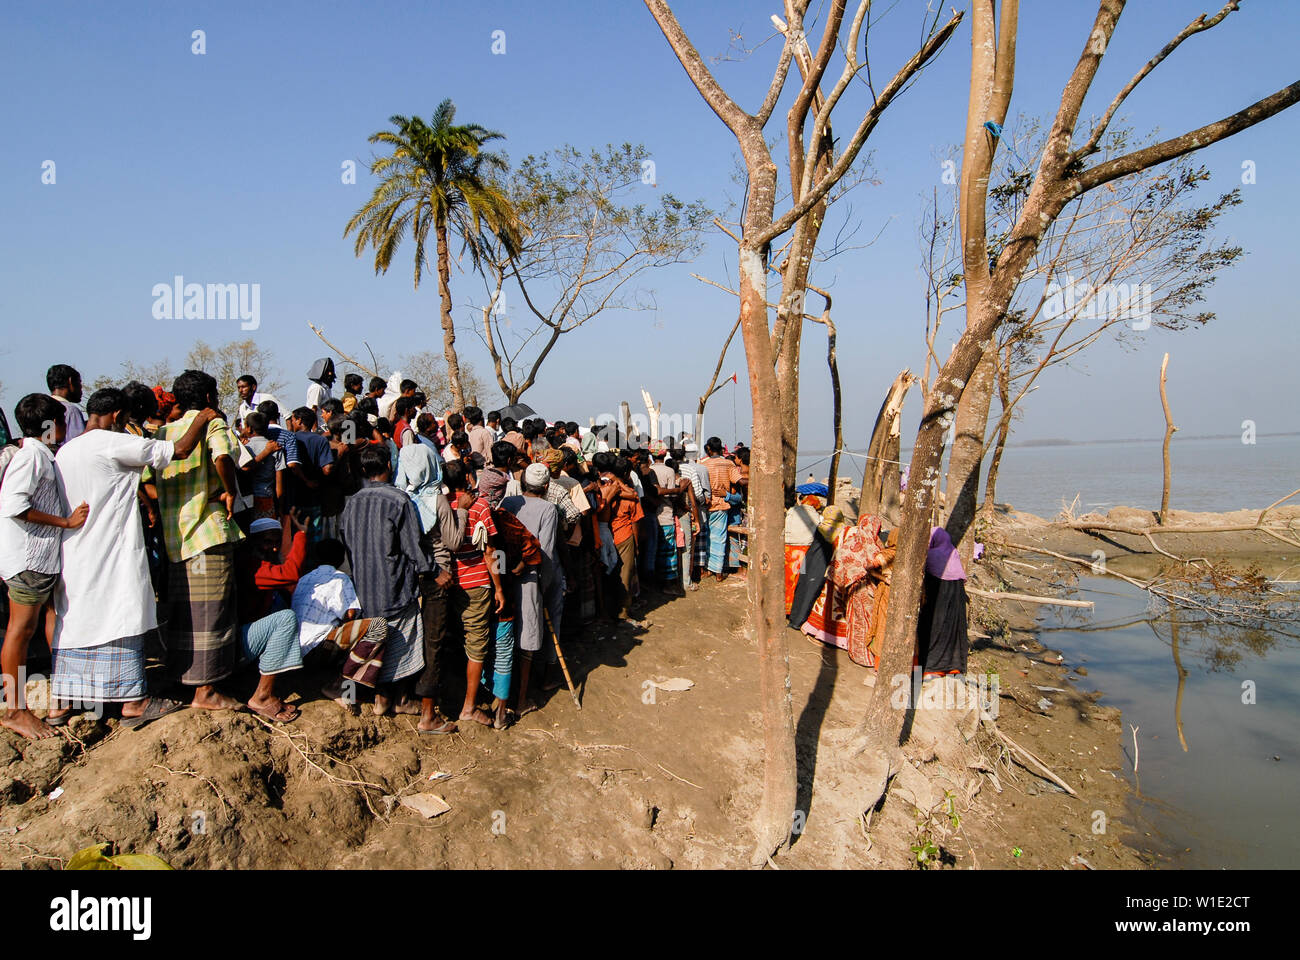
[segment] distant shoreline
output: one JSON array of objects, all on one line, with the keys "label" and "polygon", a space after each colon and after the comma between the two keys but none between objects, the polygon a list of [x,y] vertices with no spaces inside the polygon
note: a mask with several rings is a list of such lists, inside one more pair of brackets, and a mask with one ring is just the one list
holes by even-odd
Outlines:
[{"label": "distant shoreline", "polygon": [[[1074,440],[1063,438],[1044,438],[1008,443],[1006,447],[1026,449],[1049,447],[1090,446],[1112,444],[1132,444],[1161,443],[1163,438],[1127,438],[1080,440]],[[1240,433],[1176,436],[1175,441],[1239,439]],[[828,457],[834,452],[829,449],[804,450],[799,453],[800,459],[819,456]],[[1275,438],[1300,436],[1300,431],[1258,433],[1256,438]],[[865,450],[846,450],[847,453],[865,454]],[[910,449],[906,449],[903,454],[910,453]]]}]

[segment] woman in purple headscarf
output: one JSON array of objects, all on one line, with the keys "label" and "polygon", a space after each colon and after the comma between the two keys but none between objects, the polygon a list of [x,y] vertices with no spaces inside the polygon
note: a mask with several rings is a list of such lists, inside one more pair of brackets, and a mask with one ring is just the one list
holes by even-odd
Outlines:
[{"label": "woman in purple headscarf", "polygon": [[968,651],[966,575],[958,553],[947,531],[940,527],[933,527],[925,566],[924,597],[918,628],[918,657],[925,677],[966,673]]}]

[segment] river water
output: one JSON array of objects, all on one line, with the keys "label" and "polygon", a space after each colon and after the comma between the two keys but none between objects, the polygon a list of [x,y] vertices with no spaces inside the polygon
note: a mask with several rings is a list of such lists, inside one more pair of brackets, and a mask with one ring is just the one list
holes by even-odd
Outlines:
[{"label": "river water", "polygon": [[[1128,841],[1155,853],[1164,866],[1195,868],[1294,868],[1300,861],[1300,824],[1295,801],[1300,792],[1300,642],[1280,632],[1210,627],[1183,610],[1153,618],[1145,592],[1112,578],[1080,577],[1078,597],[1095,602],[1095,609],[1048,612],[1041,622],[1041,642],[1064,653],[1066,663],[1086,666],[1088,673],[1077,686],[1104,691],[1100,702],[1122,710],[1125,775],[1134,788],[1134,835]],[[1137,775],[1132,771],[1135,754],[1131,725],[1137,728]],[[1300,634],[1300,623],[1285,628]]]}]

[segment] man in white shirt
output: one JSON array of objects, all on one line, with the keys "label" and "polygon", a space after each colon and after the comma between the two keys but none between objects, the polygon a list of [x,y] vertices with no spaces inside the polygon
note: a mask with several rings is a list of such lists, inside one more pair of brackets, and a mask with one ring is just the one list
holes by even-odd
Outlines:
[{"label": "man in white shirt", "polygon": [[268,400],[274,402],[279,406],[278,400],[271,394],[258,391],[258,382],[252,374],[244,374],[237,381],[237,389],[240,400],[237,410],[236,427],[243,424],[247,414],[256,411],[258,404]]},{"label": "man in white shirt", "polygon": [[64,442],[74,439],[85,430],[86,417],[80,406],[83,392],[81,375],[76,369],[66,364],[55,364],[48,369],[46,377],[49,393],[63,405],[66,425],[66,437]]},{"label": "man in white shirt", "polygon": [[345,621],[354,619],[359,615],[361,607],[350,577],[337,569],[337,564],[342,562],[343,546],[336,540],[321,540],[314,548],[316,555],[322,562],[298,581],[293,594],[292,608],[299,622],[299,640],[303,654],[307,654],[335,632]]},{"label": "man in white shirt", "polygon": [[69,501],[88,503],[88,519],[80,529],[66,532],[62,544],[63,578],[55,592],[56,625],[53,641],[53,693],[56,701],[72,704],[51,711],[50,720],[56,724],[71,716],[76,708],[119,701],[124,728],[135,728],[184,707],[176,701],[147,696],[144,662],[144,637],[157,627],[156,606],[136,499],[142,471],[147,465],[159,472],[175,457],[186,458],[207,433],[208,424],[220,415],[210,408],[199,412],[177,443],[123,433],[128,411],[124,393],[109,387],[90,396],[86,432],[60,449],[54,461]]},{"label": "man in white shirt", "polygon": [[9,464],[0,493],[0,575],[8,588],[9,618],[0,659],[3,670],[5,712],[0,723],[30,740],[53,736],[56,732],[27,708],[24,698],[26,660],[29,641],[43,621],[47,643],[52,642],[55,620],[51,598],[60,575],[60,539],[64,530],[76,530],[84,524],[89,509],[84,502],[71,515],[55,466],[53,450],[63,441],[65,430],[63,407],[53,396],[32,393],[22,398],[15,409],[16,419],[24,440]]},{"label": "man in white shirt", "polygon": [[[361,618],[361,607],[351,577],[337,569],[344,559],[345,551],[341,541],[327,538],[316,543],[312,549],[317,566],[299,579],[292,597],[291,606],[299,624],[299,642],[304,656],[328,639],[334,650],[349,651],[361,640],[382,641],[387,633],[387,621],[381,617]],[[322,687],[322,694],[336,702],[352,715],[359,714],[355,694],[345,689],[341,671]]]}]

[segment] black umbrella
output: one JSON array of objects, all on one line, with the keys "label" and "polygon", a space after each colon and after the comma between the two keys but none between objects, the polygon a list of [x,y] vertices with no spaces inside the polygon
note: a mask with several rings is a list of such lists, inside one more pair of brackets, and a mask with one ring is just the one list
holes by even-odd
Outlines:
[{"label": "black umbrella", "polygon": [[526,404],[518,403],[501,409],[499,412],[502,418],[511,418],[519,422],[536,416],[536,413],[532,407]]}]

